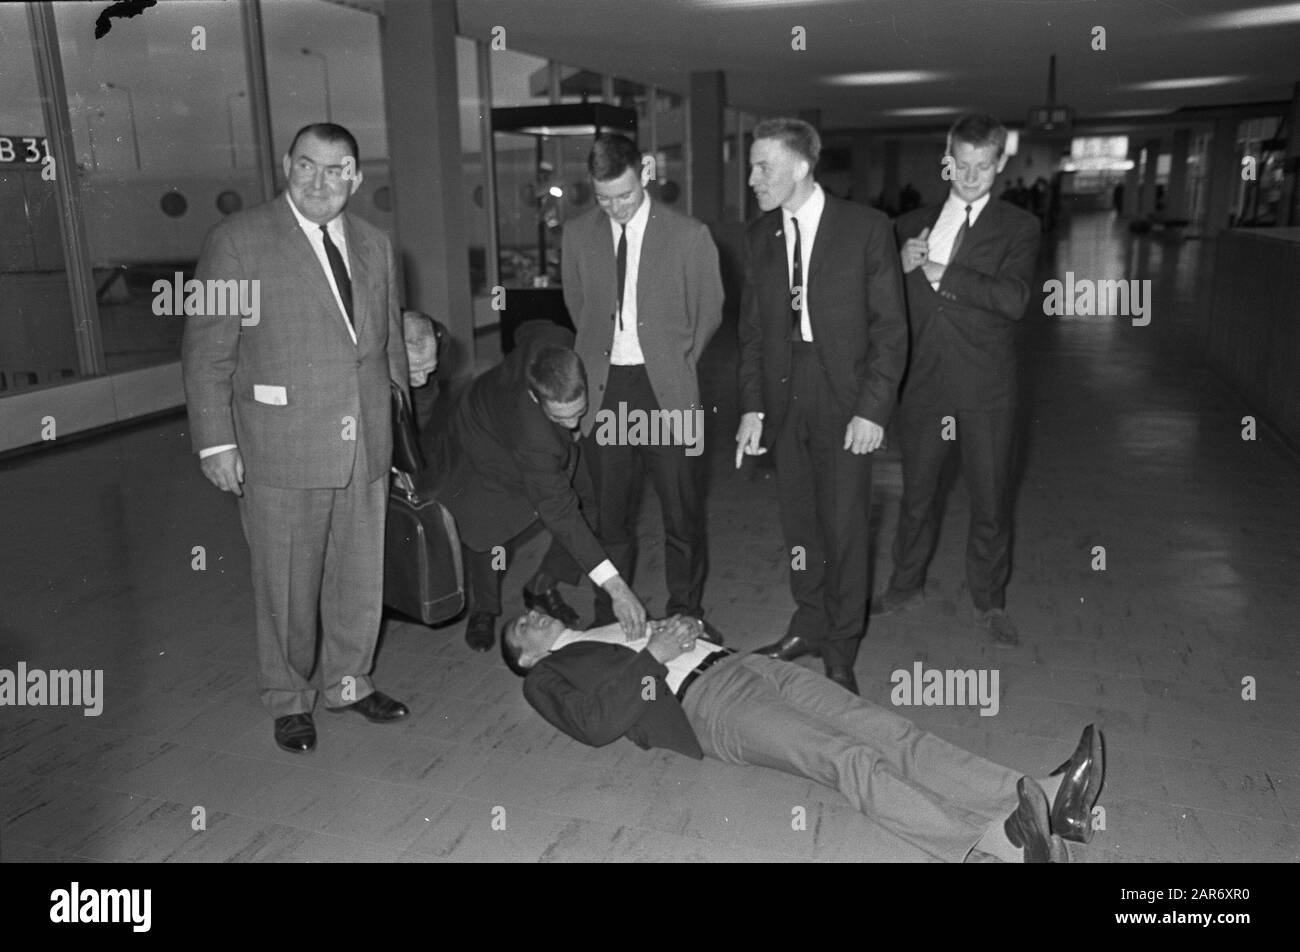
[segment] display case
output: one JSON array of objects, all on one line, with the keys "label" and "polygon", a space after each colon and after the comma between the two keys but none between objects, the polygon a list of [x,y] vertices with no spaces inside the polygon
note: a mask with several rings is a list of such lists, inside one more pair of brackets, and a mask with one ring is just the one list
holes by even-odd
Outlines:
[{"label": "display case", "polygon": [[633,110],[602,103],[577,103],[492,109],[496,207],[495,254],[505,298],[501,327],[503,353],[513,349],[515,328],[524,320],[542,318],[573,328],[562,298],[560,258],[562,232],[565,221],[593,206],[594,200],[585,163],[596,135],[613,131],[637,138],[637,114]]}]

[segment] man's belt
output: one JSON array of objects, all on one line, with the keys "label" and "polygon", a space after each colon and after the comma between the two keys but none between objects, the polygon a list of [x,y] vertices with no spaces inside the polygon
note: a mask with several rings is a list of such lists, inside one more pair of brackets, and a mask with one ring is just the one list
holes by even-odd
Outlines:
[{"label": "man's belt", "polygon": [[701,661],[693,670],[686,675],[676,692],[676,696],[679,702],[683,700],[688,689],[698,679],[700,675],[720,661],[736,653],[733,649],[722,647]]}]

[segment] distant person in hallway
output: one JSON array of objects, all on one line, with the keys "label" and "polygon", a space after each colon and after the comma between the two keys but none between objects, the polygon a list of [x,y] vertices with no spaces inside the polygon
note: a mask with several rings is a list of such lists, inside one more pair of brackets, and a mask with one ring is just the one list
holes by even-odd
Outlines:
[{"label": "distant person in hallway", "polygon": [[761,652],[788,661],[810,653],[820,655],[829,678],[856,692],[853,663],[867,620],[869,512],[873,452],[879,447],[895,404],[909,346],[901,274],[889,219],[880,212],[827,195],[813,177],[820,151],[820,136],[810,124],[797,119],[769,119],[754,126],[750,182],[763,213],[746,229],[746,275],[739,322],[739,410],[736,460],[773,450],[781,518],[796,609],[784,637]]},{"label": "distant person in hallway", "polygon": [[[575,348],[586,370],[592,411],[582,418],[583,448],[597,501],[601,544],[621,576],[632,584],[637,560],[637,524],[643,483],[647,475],[658,498],[663,520],[667,613],[704,617],[703,593],[707,570],[707,544],[703,478],[704,456],[686,452],[684,431],[687,414],[704,422],[696,364],[722,320],[723,289],[717,250],[707,226],[654,200],[646,190],[651,171],[637,146],[624,135],[608,134],[596,138],[587,161],[597,206],[567,223],[563,234],[563,295],[576,329]],[[601,410],[614,414],[643,412],[652,420],[663,409],[685,420],[678,440],[635,445],[626,440],[607,441],[595,424]],[[596,625],[610,624],[615,619],[611,598],[599,588],[596,595]]]},{"label": "distant person in hallway", "polygon": [[730,763],[771,767],[836,788],[864,815],[932,857],[960,863],[976,851],[1010,862],[1067,862],[1064,839],[1087,843],[1092,835],[1092,812],[1105,776],[1101,733],[1089,724],[1072,757],[1046,778],[1035,780],[961,749],[804,667],[758,654],[738,654],[707,640],[697,620],[679,616],[646,625],[641,638],[628,643],[617,625],[577,632],[535,609],[505,625],[501,636],[505,664],[522,677],[525,699],[553,726],[584,744],[601,747],[624,736],[644,749],[664,748],[698,759],[705,755]]},{"label": "distant person in hallway", "polygon": [[385,233],[344,209],[363,181],[356,140],[346,128],[318,122],[299,130],[282,162],[288,191],[272,201],[228,217],[209,232],[195,275],[201,282],[246,279],[259,282],[262,312],[255,326],[221,315],[188,315],[181,350],[192,442],[204,474],[219,489],[236,494],[251,558],[261,697],[275,719],[274,737],[281,749],[303,753],[315,748],[313,673],[317,671],[328,709],[354,711],[377,723],[405,718],[407,707],[375,689],[370,678],[380,626],[385,519],[392,448],[390,384],[410,385],[393,250]]},{"label": "distant person in hallway", "polygon": [[488,651],[494,644],[496,622],[501,613],[501,584],[516,537],[539,521],[552,535],[552,543],[537,572],[523,589],[526,606],[540,606],[575,626],[579,616],[560,596],[558,582],[578,583],[584,573],[611,598],[613,613],[631,638],[643,628],[646,610],[606,554],[591,526],[596,505],[578,436],[579,422],[588,411],[587,381],[582,361],[573,349],[573,333],[548,321],[535,320],[522,323],[516,332],[517,347],[498,364],[475,380],[460,396],[444,429],[438,433],[418,484],[441,500],[455,517],[462,541],[469,607],[465,638],[472,650]]},{"label": "distant person in hallway", "polygon": [[895,225],[906,284],[912,353],[900,400],[899,433],[904,485],[893,555],[894,569],[886,591],[872,601],[872,616],[888,616],[923,604],[926,569],[936,544],[939,514],[937,496],[944,463],[955,448],[971,502],[965,572],[978,626],[998,645],[1018,645],[1019,633],[1005,611],[1005,590],[1010,570],[1012,470],[1017,391],[1015,331],[1028,303],[1040,240],[1039,222],[1032,214],[1004,201],[991,201],[990,189],[1006,163],[1006,129],[993,117],[972,114],[960,117],[949,131],[947,149],[956,175],[944,201],[899,218]]}]

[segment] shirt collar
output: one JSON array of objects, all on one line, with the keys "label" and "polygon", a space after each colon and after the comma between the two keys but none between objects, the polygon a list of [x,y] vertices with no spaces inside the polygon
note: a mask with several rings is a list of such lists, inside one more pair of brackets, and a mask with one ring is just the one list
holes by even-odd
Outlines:
[{"label": "shirt collar", "polygon": [[[991,191],[981,198],[971,203],[971,214],[972,222],[977,219],[990,200],[992,193]],[[951,207],[956,211],[964,216],[965,208],[967,203],[955,195],[951,190],[947,199],[946,205]]]},{"label": "shirt collar", "polygon": [[[320,226],[304,216],[294,203],[290,194],[287,190],[284,196],[300,226],[308,235],[314,235],[319,233]],[[332,239],[338,239],[343,237],[342,224],[342,215],[341,213],[326,223]]]},{"label": "shirt collar", "polygon": [[792,213],[783,207],[782,211],[784,221],[788,224],[792,218],[797,218],[805,231],[809,223],[820,218],[825,205],[825,194],[819,183],[815,182],[813,192],[796,213]]}]

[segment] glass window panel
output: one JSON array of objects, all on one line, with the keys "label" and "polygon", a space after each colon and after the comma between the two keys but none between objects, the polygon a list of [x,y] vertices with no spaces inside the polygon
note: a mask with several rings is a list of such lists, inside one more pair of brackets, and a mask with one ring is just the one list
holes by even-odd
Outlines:
[{"label": "glass window panel", "polygon": [[348,209],[392,234],[392,199],[388,163],[379,20],[373,13],[319,0],[279,0],[262,4],[264,41],[266,50],[268,93],[278,188],[285,187],[280,161],[298,129],[313,122],[331,121],[346,127],[357,138],[363,183],[349,202]]},{"label": "glass window panel", "polygon": [[260,201],[247,99],[240,11],[234,4],[197,0],[185,3],[163,3],[129,19],[113,19],[109,32],[97,40],[93,33],[101,8],[98,4],[56,3],[55,13],[75,147],[107,369],[111,372],[178,360],[183,318],[154,314],[155,282],[191,278],[206,233],[228,213]]},{"label": "glass window panel", "polygon": [[4,71],[3,93],[0,97],[0,398],[37,387],[51,385],[80,375],[70,288],[64,256],[54,181],[42,176],[48,143],[39,94],[36,67],[26,9],[22,4],[0,4],[0,58]]}]

